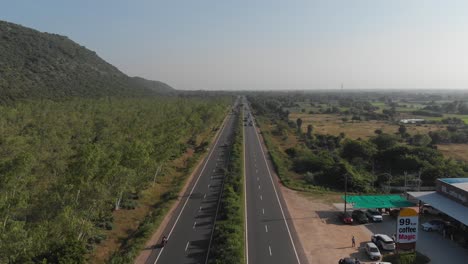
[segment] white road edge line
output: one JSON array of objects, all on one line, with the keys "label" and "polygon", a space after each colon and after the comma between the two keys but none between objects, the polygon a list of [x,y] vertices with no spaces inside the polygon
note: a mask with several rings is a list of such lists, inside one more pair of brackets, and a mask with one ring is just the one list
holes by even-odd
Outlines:
[{"label": "white road edge line", "polygon": [[[255,133],[258,140],[258,143],[264,159],[269,176],[271,180],[278,203],[285,223],[290,240],[292,244],[293,248],[298,264],[300,264],[301,263],[293,240],[292,237],[283,209],[277,192],[273,179],[263,148],[258,133]],[[270,255],[271,253],[271,247],[270,249]]]},{"label": "white road edge line", "polygon": [[[193,186],[185,202],[170,231],[167,237],[169,239],[175,227],[179,220],[181,215],[183,212],[185,207],[189,200],[188,197],[190,197],[192,194],[197,184],[207,165],[207,164],[211,157],[220,139],[225,128],[226,123],[229,118],[228,114],[222,124],[222,128],[209,155],[206,159],[203,167],[198,176],[196,181]],[[164,249],[164,246],[159,252],[154,264],[156,264],[162,253]]]}]

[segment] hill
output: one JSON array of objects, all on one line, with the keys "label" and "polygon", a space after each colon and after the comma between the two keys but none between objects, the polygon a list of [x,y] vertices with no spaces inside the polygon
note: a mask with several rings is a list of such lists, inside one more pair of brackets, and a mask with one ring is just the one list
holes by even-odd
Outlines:
[{"label": "hill", "polygon": [[4,21],[0,21],[0,102],[29,98],[41,98],[54,99],[68,97],[132,96],[143,96],[160,93],[174,92],[175,90],[166,84],[161,82],[147,80],[137,77],[129,77],[102,59],[94,52],[76,43],[65,36],[54,34],[46,33]]}]

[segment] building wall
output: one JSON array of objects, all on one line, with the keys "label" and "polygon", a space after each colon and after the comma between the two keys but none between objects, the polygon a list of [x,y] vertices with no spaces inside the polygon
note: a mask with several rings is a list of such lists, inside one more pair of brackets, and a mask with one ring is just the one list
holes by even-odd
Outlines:
[{"label": "building wall", "polygon": [[468,206],[468,192],[467,192],[456,187],[450,184],[438,180],[436,184],[436,191],[442,195],[452,200],[462,204],[466,206]]}]

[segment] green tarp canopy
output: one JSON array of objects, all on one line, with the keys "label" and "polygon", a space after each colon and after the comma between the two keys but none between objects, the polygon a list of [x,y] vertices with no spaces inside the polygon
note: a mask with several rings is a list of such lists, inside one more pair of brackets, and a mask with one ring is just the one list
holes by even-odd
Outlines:
[{"label": "green tarp canopy", "polygon": [[[361,195],[357,196],[353,195],[347,195],[346,202],[353,205],[353,208],[394,208],[411,207],[415,206],[415,204],[406,200],[399,195]],[[345,196],[342,196],[343,201]]]}]

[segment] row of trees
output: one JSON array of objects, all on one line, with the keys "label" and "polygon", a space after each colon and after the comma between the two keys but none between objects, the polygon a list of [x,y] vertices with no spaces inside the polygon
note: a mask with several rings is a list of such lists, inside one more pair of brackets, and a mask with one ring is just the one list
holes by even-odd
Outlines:
[{"label": "row of trees", "polygon": [[90,249],[91,243],[102,240],[99,230],[112,228],[112,210],[134,207],[133,201],[138,198],[140,191],[153,182],[155,173],[166,164],[181,155],[192,144],[200,144],[198,135],[218,124],[223,117],[230,98],[197,99],[193,98],[164,98],[130,99],[107,98],[103,99],[75,99],[63,102],[38,101],[18,103],[13,106],[0,106],[0,263],[28,263],[45,261],[51,263],[83,263],[86,249]]}]

